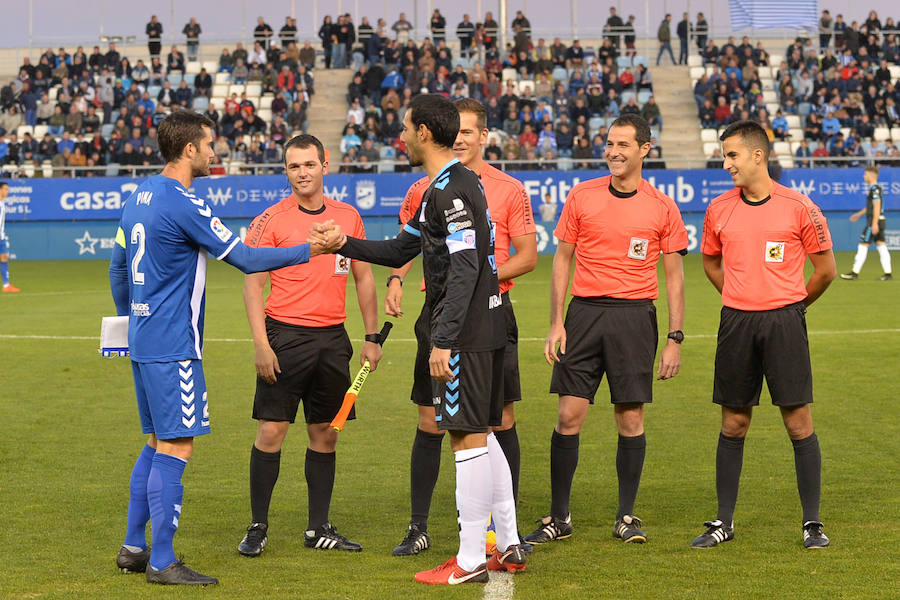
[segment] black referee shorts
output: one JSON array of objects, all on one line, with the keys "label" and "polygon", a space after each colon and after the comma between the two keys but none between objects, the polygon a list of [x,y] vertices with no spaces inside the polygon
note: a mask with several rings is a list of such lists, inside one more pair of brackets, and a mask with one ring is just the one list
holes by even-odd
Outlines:
[{"label": "black referee shorts", "polygon": [[426,303],[414,325],[414,331],[417,343],[417,351],[414,364],[413,385],[411,392],[411,399],[414,404],[422,406],[433,406],[432,379],[430,375],[429,361],[431,349],[430,331],[431,327],[431,311]]},{"label": "black referee shorts", "polygon": [[[353,348],[343,324],[323,327],[310,327],[291,325],[266,317],[266,325],[269,342],[277,357],[281,371],[274,384],[268,384],[258,376],[252,415],[254,419],[295,422],[300,401],[303,401],[305,423],[329,423],[339,411],[350,382],[349,362],[353,353]],[[355,419],[355,409],[351,409],[348,419]]]},{"label": "black referee shorts", "polygon": [[[432,382],[430,374],[429,361],[431,349],[430,332],[431,311],[424,306],[414,327],[417,344],[417,353],[415,359],[411,399],[414,404],[422,406],[435,406],[432,392]],[[506,321],[506,344],[503,369],[503,402],[515,402],[521,400],[521,389],[518,356],[518,332],[517,323],[508,292],[501,295],[502,303],[502,314]]]},{"label": "black referee shorts", "polygon": [[744,311],[726,307],[722,307],[715,362],[713,402],[730,408],[744,408],[758,405],[764,376],[774,405],[781,406],[797,406],[813,402],[812,387],[812,376],[805,318],[806,308],[801,301],[778,309],[762,311]]},{"label": "black referee shorts", "polygon": [[878,242],[885,242],[886,240],[885,234],[886,224],[886,218],[879,219],[879,232],[873,235],[871,222],[866,226],[860,236],[860,243],[867,244]]},{"label": "black referee shorts", "polygon": [[480,433],[489,431],[490,427],[498,427],[502,424],[504,349],[479,352],[452,352],[450,358],[450,367],[456,377],[453,381],[444,383],[432,379],[433,401],[436,408],[435,420],[438,428],[444,430]]},{"label": "black referee shorts", "polygon": [[601,297],[595,298],[573,297],[569,305],[564,324],[566,332],[566,352],[553,367],[550,392],[561,395],[569,395],[587,399],[593,404],[595,395],[604,374],[606,374],[612,403],[652,403],[652,386],[658,334],[656,310],[652,300],[629,300]]}]

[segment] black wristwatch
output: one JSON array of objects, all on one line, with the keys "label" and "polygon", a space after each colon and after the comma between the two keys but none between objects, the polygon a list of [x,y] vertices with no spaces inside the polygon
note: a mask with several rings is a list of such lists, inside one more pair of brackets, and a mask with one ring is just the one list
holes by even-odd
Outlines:
[{"label": "black wristwatch", "polygon": [[373,334],[366,334],[365,337],[365,342],[369,342],[373,343],[380,344],[381,340],[380,341],[380,336],[377,332]]},{"label": "black wristwatch", "polygon": [[401,287],[403,283],[403,279],[399,275],[393,274],[389,275],[386,282],[386,286],[390,288],[391,281],[396,278],[398,280],[399,280]]},{"label": "black wristwatch", "polygon": [[678,344],[682,343],[685,337],[683,331],[678,330],[667,333],[667,339],[673,340]]}]

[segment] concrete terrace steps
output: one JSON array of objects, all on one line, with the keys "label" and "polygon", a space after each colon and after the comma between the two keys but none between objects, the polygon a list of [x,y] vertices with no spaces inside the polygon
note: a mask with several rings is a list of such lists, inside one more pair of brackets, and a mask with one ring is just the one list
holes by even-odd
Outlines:
[{"label": "concrete terrace steps", "polygon": [[352,79],[353,69],[316,69],[315,74],[315,94],[312,98],[308,109],[309,133],[319,138],[330,153],[332,166],[335,171],[339,164],[341,156],[339,148],[343,128],[346,123],[346,117],[348,108],[346,99],[347,87]]},{"label": "concrete terrace steps", "polygon": [[[703,156],[703,147],[700,137],[700,124],[692,91],[688,67],[671,65],[664,62],[660,67],[651,65],[651,74],[653,78],[655,100],[659,104],[663,122],[663,130],[660,135],[660,144],[663,150],[663,157],[670,168],[696,168],[704,166],[704,161],[698,159]],[[692,161],[674,160],[682,157],[689,157],[697,159]]]}]

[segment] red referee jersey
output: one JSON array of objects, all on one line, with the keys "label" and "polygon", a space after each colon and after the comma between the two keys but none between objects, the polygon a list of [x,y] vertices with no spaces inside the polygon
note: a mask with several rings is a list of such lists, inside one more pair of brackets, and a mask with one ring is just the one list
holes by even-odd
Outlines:
[{"label": "red referee jersey", "polygon": [[[343,323],[346,318],[345,305],[346,285],[351,260],[338,254],[323,254],[311,258],[308,263],[270,271],[271,291],[266,301],[265,312],[272,318],[285,323],[304,326],[321,327]],[[245,243],[253,247],[286,247],[306,243],[311,224],[331,219],[349,235],[365,239],[365,230],[359,214],[353,206],[326,197],[323,209],[314,213],[302,209],[292,195],[264,211],[252,221],[247,233]]]},{"label": "red referee jersey", "polygon": [[575,268],[571,294],[580,297],[608,297],[626,299],[654,299],[658,297],[657,273],[656,268],[660,252],[671,253],[688,249],[688,236],[679,209],[672,199],[642,179],[634,195],[622,198],[610,191],[611,175],[577,184],[570,192],[564,205],[559,222],[554,233],[559,240],[575,245]]},{"label": "red referee jersey", "polygon": [[[536,232],[530,199],[523,185],[519,180],[484,162],[480,177],[487,201],[491,220],[495,227],[494,253],[498,267],[506,263],[510,256],[511,238]],[[401,207],[399,218],[403,225],[414,216],[430,183],[429,177],[424,177],[413,184],[409,189]],[[505,293],[515,286],[513,280],[499,281],[499,293]]]},{"label": "red referee jersey", "polygon": [[708,255],[721,255],[725,274],[722,300],[724,305],[735,309],[753,311],[775,309],[804,300],[807,295],[803,270],[807,255],[831,249],[832,243],[825,216],[809,198],[776,182],[768,199],[758,203],[748,203],[737,188],[723,194],[711,201],[706,212],[701,248],[702,253]]}]

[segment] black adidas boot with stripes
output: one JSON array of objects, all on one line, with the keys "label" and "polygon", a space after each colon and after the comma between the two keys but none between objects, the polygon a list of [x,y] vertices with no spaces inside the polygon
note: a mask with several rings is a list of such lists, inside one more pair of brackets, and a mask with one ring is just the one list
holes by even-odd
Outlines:
[{"label": "black adidas boot with stripes", "polygon": [[362,550],[362,546],[355,542],[349,540],[338,532],[331,523],[326,523],[315,530],[306,530],[304,536],[304,547],[325,550],[340,550],[357,552]]},{"label": "black adidas boot with stripes", "polygon": [[415,555],[430,548],[430,537],[426,531],[420,528],[417,523],[410,523],[407,533],[402,542],[393,549],[392,556],[408,556]]},{"label": "black adidas boot with stripes", "polygon": [[694,539],[691,544],[691,547],[704,549],[713,547],[721,543],[734,540],[734,532],[733,525],[726,525],[720,520],[704,522],[704,526],[708,527],[707,531]]}]

